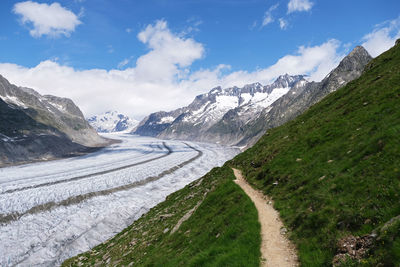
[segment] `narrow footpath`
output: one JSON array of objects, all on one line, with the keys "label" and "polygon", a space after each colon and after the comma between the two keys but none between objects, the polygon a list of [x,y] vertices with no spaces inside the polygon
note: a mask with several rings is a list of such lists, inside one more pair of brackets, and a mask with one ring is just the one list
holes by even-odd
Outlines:
[{"label": "narrow footpath", "polygon": [[261,226],[261,235],[262,239],[261,248],[261,254],[262,258],[260,266],[277,267],[286,267],[299,266],[294,245],[288,240],[284,234],[286,231],[277,211],[273,207],[272,201],[266,196],[252,188],[245,180],[239,170],[232,168],[236,177],[235,183],[239,185],[254,203],[258,212],[258,215]]}]

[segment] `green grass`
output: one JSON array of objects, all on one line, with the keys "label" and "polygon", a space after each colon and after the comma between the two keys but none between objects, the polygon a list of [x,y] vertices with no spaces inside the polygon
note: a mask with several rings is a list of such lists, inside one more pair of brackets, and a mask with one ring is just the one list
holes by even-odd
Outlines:
[{"label": "green grass", "polygon": [[[369,234],[400,213],[400,44],[369,63],[361,77],[327,97],[294,120],[282,126],[268,131],[257,144],[232,160],[229,164],[242,170],[249,182],[272,197],[285,223],[291,230],[291,237],[298,246],[300,260],[303,266],[330,266],[336,251],[338,239],[350,234],[357,235]],[[396,224],[379,237],[366,259],[359,263],[353,261],[348,264],[372,266],[382,262],[386,266],[400,266],[400,224]]]},{"label": "green grass", "polygon": [[[231,169],[227,167],[214,169],[201,179],[170,195],[166,200],[155,207],[115,237],[87,252],[66,261],[62,266],[91,266],[96,264],[114,266],[126,266],[130,264],[136,266],[259,266],[260,250],[260,227],[256,210],[253,204],[246,194],[232,181],[234,177]],[[202,203],[193,214],[180,227],[174,234],[170,232],[181,218],[198,203]]]}]

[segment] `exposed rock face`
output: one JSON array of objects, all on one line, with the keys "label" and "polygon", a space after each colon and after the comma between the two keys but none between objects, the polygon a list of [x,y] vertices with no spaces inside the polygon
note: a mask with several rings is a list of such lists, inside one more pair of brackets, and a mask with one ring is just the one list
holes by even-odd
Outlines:
[{"label": "exposed rock face", "polygon": [[88,147],[94,147],[107,145],[108,141],[98,135],[91,126],[87,123],[78,107],[69,99],[47,95],[43,96],[32,89],[18,87],[9,83],[5,78],[0,75],[0,165],[55,158],[88,151]]},{"label": "exposed rock face", "polygon": [[90,117],[88,120],[89,124],[98,132],[106,133],[117,132],[129,132],[133,130],[138,123],[138,121],[132,119],[127,116],[117,112],[118,111],[109,111],[102,114]]}]

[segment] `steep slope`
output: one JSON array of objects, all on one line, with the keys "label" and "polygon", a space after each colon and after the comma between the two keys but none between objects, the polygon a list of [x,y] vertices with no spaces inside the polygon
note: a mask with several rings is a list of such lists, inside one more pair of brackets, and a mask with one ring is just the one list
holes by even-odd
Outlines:
[{"label": "steep slope", "polygon": [[43,96],[31,89],[18,87],[9,83],[4,77],[0,76],[0,92],[1,110],[0,133],[2,137],[0,140],[0,165],[55,158],[69,155],[72,153],[80,153],[91,150],[87,147],[96,147],[106,145],[108,141],[97,135],[93,128],[87,123],[78,107],[69,99],[47,95]]},{"label": "steep slope", "polygon": [[[313,82],[298,86],[294,86],[288,93],[271,105],[269,109],[264,110],[258,117],[250,121],[241,127],[241,140],[237,140],[240,145],[253,144],[265,133],[267,129],[273,128],[279,126],[301,114],[311,106],[323,99],[327,95],[335,91],[360,76],[366,65],[372,58],[362,46],[357,46],[352,52],[343,59],[337,67],[333,70],[320,82]],[[223,120],[220,124],[215,125],[221,127],[221,125],[231,124],[230,121]]]},{"label": "steep slope", "polygon": [[92,266],[97,265],[120,266],[250,266],[259,267],[260,245],[261,240],[259,235],[260,227],[257,217],[257,212],[252,202],[242,190],[232,181],[234,177],[231,169],[227,167],[213,169],[209,174],[167,197],[165,201],[153,208],[130,226],[113,238],[87,252],[65,261],[62,266]]},{"label": "steep slope", "polygon": [[355,80],[328,96],[295,119],[278,128],[271,129],[252,147],[232,160],[230,164],[242,170],[248,181],[274,199],[276,208],[280,211],[282,218],[292,232],[291,238],[297,243],[301,263],[305,266],[328,266],[332,264],[340,264],[341,260],[349,261],[347,266],[398,266],[400,262],[400,182],[400,108],[400,41],[396,46],[369,63],[360,78]]},{"label": "steep slope", "polygon": [[130,118],[127,116],[117,112],[118,111],[108,111],[102,114],[93,116],[88,119],[89,124],[98,132],[106,133],[117,132],[130,132],[136,127],[139,122],[135,120]]},{"label": "steep slope", "polygon": [[151,114],[140,123],[135,132],[137,134],[155,136],[162,138],[207,141],[213,141],[218,142],[218,140],[212,140],[210,136],[205,138],[205,132],[222,118],[226,113],[235,110],[241,110],[240,122],[243,123],[253,117],[289,91],[291,87],[298,83],[307,83],[301,75],[296,76],[282,75],[272,85],[263,86],[259,83],[250,84],[240,88],[234,87],[223,89],[219,87],[214,88],[208,93],[197,96],[193,102],[188,106],[169,112],[159,112]]}]

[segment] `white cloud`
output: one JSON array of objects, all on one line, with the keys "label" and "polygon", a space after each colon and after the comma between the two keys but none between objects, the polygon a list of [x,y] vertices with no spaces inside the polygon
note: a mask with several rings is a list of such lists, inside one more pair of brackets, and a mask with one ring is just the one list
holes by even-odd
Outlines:
[{"label": "white cloud", "polygon": [[363,37],[362,40],[364,41],[362,44],[373,57],[375,57],[379,55],[393,46],[398,38],[400,38],[400,16],[399,18],[392,20],[376,26],[374,30]]},{"label": "white cloud", "polygon": [[130,61],[130,60],[131,59],[127,58],[118,63],[118,69],[121,69],[127,65]]},{"label": "white cloud", "polygon": [[288,4],[288,14],[298,11],[296,12],[308,11],[312,9],[313,3],[308,0],[290,0]]},{"label": "white cloud", "polygon": [[135,66],[121,70],[116,69],[108,70],[100,69],[78,70],[51,60],[47,60],[31,68],[6,63],[0,64],[0,74],[7,78],[11,82],[18,85],[34,88],[43,94],[49,94],[72,98],[82,110],[87,117],[108,110],[117,110],[139,119],[149,113],[161,110],[170,110],[189,104],[197,94],[208,92],[212,88],[219,85],[223,87],[234,86],[242,86],[248,83],[259,82],[266,84],[271,82],[282,74],[309,74],[311,80],[320,80],[333,68],[337,65],[342,56],[336,52],[340,45],[337,40],[330,40],[318,46],[299,47],[295,54],[283,56],[273,66],[253,71],[231,71],[229,66],[222,64],[212,69],[202,69],[195,71],[190,70],[191,64],[204,56],[204,49],[203,45],[190,38],[186,38],[170,31],[165,21],[159,21],[154,24],[147,26],[137,37],[149,48],[148,52],[137,59]]},{"label": "white cloud", "polygon": [[279,76],[286,73],[290,75],[302,74],[309,75],[309,80],[318,81],[322,80],[332,69],[336,67],[344,55],[337,52],[340,47],[340,42],[334,39],[332,39],[320,45],[307,47],[303,46],[299,47],[297,51],[294,55],[287,55],[281,58],[273,65],[269,67],[251,72],[245,71],[238,71],[222,76],[219,80],[222,85],[227,86],[231,86],[235,85],[240,86],[257,81],[266,84],[270,83]]},{"label": "white cloud", "polygon": [[128,33],[130,33],[134,30],[131,28],[126,28],[126,30],[124,30]]},{"label": "white cloud", "polygon": [[165,81],[172,82],[176,75],[182,74],[182,68],[188,67],[196,60],[202,58],[204,51],[203,45],[190,38],[186,39],[174,34],[168,29],[166,21],[157,21],[155,25],[148,25],[143,31],[138,34],[138,39],[145,44],[151,49],[148,53],[138,58],[136,65],[135,72],[138,79],[149,81]]},{"label": "white cloud", "polygon": [[13,8],[13,12],[21,16],[21,23],[31,25],[30,35],[37,38],[43,35],[47,35],[55,37],[62,35],[69,36],[81,22],[75,14],[69,10],[63,7],[59,3],[55,2],[50,5],[44,3],[42,4],[31,1],[22,2],[16,3]]},{"label": "white cloud", "polygon": [[287,20],[283,19],[284,18],[279,18],[279,24],[281,29],[283,30],[287,29],[288,25],[289,25]]},{"label": "white cloud", "polygon": [[272,17],[272,13],[279,5],[279,3],[278,3],[274,5],[269,8],[265,13],[262,23],[262,27],[263,27],[273,22],[274,20],[273,15]]}]

